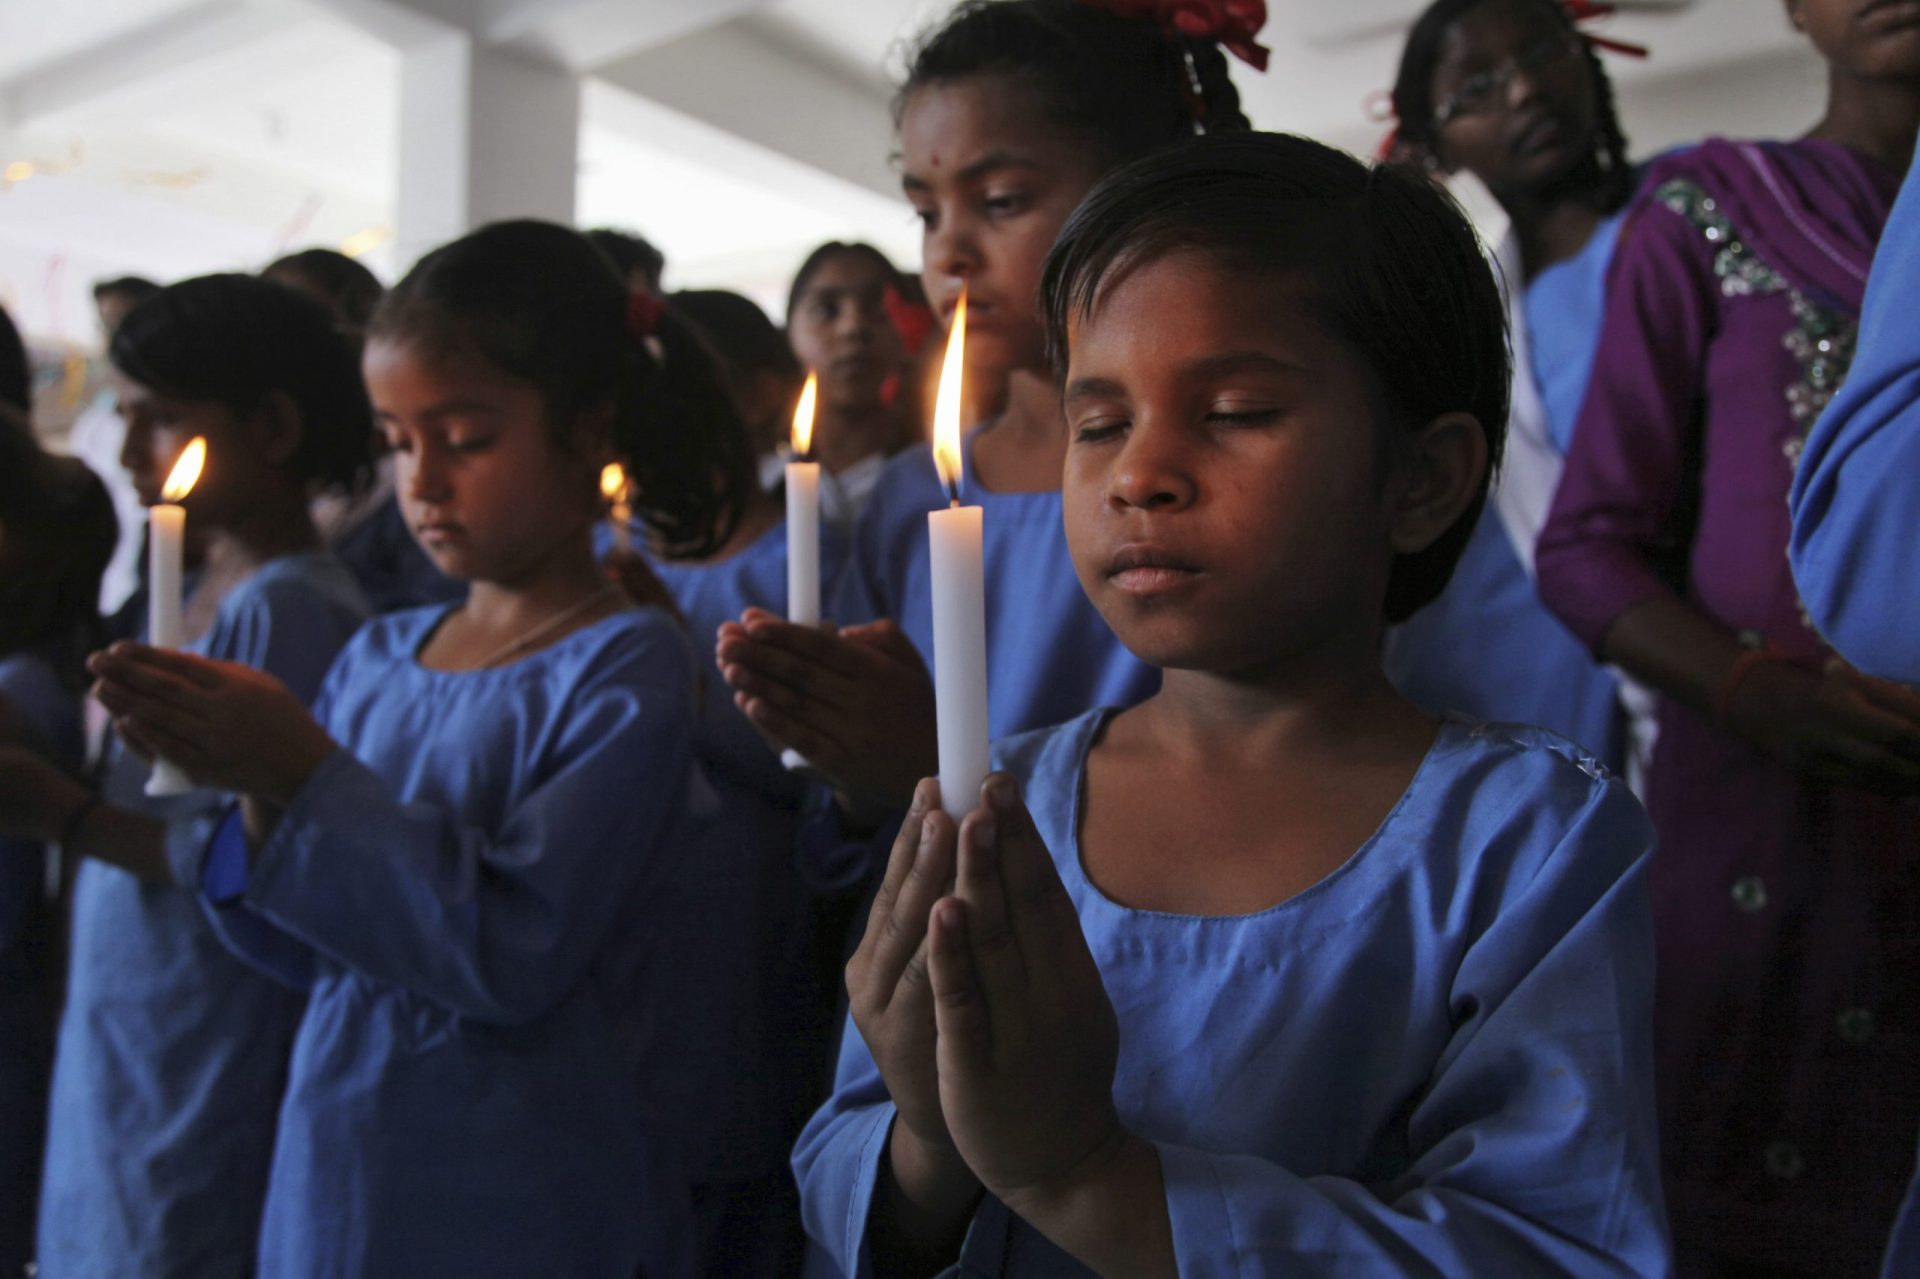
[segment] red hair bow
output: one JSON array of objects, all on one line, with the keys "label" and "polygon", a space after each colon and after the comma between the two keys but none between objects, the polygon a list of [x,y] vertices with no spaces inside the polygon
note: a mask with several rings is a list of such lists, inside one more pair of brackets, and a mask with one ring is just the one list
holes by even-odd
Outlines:
[{"label": "red hair bow", "polygon": [[631,335],[636,339],[644,342],[655,337],[661,317],[666,309],[665,301],[650,291],[643,288],[636,288],[629,292],[626,310],[626,324]]},{"label": "red hair bow", "polygon": [[[1612,16],[1616,11],[1615,5],[1594,0],[1559,0],[1576,26],[1598,19]],[[1590,45],[1622,55],[1638,58],[1647,58],[1651,51],[1645,46],[1611,39],[1582,31],[1581,35]]]},{"label": "red hair bow", "polygon": [[933,327],[932,311],[924,304],[909,300],[896,286],[889,284],[883,292],[883,306],[891,324],[900,338],[909,356],[917,355]]},{"label": "red hair bow", "polygon": [[1149,19],[1157,22],[1170,37],[1212,41],[1256,69],[1265,72],[1270,50],[1254,41],[1267,19],[1265,0],[1082,0],[1089,4],[1123,17]]}]

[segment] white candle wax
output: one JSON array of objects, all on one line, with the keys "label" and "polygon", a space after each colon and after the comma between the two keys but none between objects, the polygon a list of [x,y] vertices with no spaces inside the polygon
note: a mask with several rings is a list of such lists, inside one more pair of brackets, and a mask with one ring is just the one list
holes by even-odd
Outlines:
[{"label": "white candle wax", "polygon": [[787,542],[788,620],[797,625],[811,626],[819,624],[821,613],[819,562],[819,501],[820,467],[818,463],[795,461],[785,465],[785,501]]},{"label": "white candle wax", "polygon": [[626,503],[620,502],[614,505],[610,514],[610,522],[614,550],[622,554],[627,554],[632,552],[631,519],[630,511]]},{"label": "white candle wax", "polygon": [[[184,641],[183,604],[183,543],[186,511],[182,506],[162,502],[149,508],[149,641],[154,647],[179,648]],[[189,779],[177,767],[162,759],[156,759],[146,786],[147,795],[158,796],[185,794],[195,789]]]},{"label": "white candle wax", "polygon": [[980,788],[989,769],[988,693],[981,507],[958,506],[928,513],[929,530],[939,779],[942,807],[957,820],[977,805]]}]

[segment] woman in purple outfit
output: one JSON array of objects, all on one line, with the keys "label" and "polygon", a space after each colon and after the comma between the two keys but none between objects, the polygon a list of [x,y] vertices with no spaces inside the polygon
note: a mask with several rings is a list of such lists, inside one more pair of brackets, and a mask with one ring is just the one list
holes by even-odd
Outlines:
[{"label": "woman in purple outfit", "polygon": [[1645,801],[1661,840],[1652,875],[1660,965],[1656,1044],[1667,1193],[1681,1276],[1873,1275],[1910,1166],[1920,1092],[1920,696],[1848,669],[1812,629],[1789,574],[1787,495],[1802,442],[1850,363],[1868,265],[1920,130],[1920,5],[1910,0],[1788,0],[1788,14],[1831,66],[1828,114],[1797,142],[1712,142],[1654,165],[1613,258],[1602,341],[1564,477],[1537,551],[1540,589],[1547,603],[1594,651],[1663,694]]}]

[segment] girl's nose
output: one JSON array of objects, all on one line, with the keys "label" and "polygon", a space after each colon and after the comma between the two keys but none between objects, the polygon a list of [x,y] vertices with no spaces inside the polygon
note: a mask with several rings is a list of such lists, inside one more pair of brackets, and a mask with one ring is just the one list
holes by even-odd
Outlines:
[{"label": "girl's nose", "polygon": [[1138,417],[1130,429],[1110,474],[1109,497],[1116,505],[1147,510],[1179,509],[1192,503],[1196,490],[1191,473],[1175,431]]}]

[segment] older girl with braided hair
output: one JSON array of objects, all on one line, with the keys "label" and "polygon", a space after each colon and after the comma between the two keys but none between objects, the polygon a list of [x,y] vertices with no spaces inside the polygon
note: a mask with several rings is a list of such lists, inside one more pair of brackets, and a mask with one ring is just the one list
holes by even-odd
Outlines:
[{"label": "older girl with braided hair", "polygon": [[1454,580],[1440,598],[1388,635],[1387,670],[1404,693],[1435,711],[1463,711],[1487,720],[1535,723],[1572,738],[1617,769],[1631,760],[1617,677],[1596,661],[1541,604],[1532,579],[1533,547],[1560,475],[1597,338],[1606,265],[1637,178],[1595,45],[1575,24],[1589,6],[1555,0],[1433,0],[1409,30],[1392,96],[1398,123],[1393,153],[1439,174],[1470,173],[1490,190],[1510,220],[1498,253],[1516,359],[1508,457]]},{"label": "older girl with braided hair", "polygon": [[[1060,484],[1066,438],[1037,308],[1040,266],[1065,218],[1103,173],[1133,158],[1203,133],[1246,129],[1221,40],[1249,53],[1260,5],[1091,4],[1065,0],[969,0],[919,41],[895,104],[903,188],[924,226],[923,275],[928,296],[944,320],[967,295],[966,386],[979,422],[964,442],[965,500],[985,505],[990,731],[996,737],[1064,720],[1098,704],[1133,704],[1152,691],[1159,677],[1118,645],[1076,587],[1061,528]],[[718,664],[750,719],[769,737],[800,752],[858,807],[898,813],[933,765],[931,586],[924,515],[948,502],[927,447],[895,457],[855,531],[853,557],[827,610],[840,629],[804,629],[755,610],[720,630]],[[1193,14],[1217,18],[1190,35]]]}]

